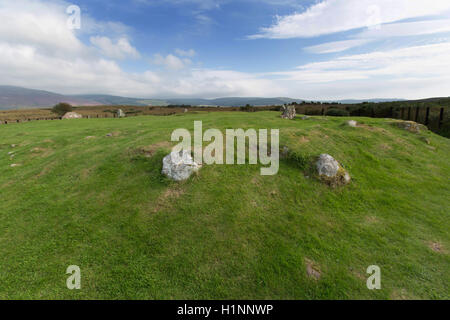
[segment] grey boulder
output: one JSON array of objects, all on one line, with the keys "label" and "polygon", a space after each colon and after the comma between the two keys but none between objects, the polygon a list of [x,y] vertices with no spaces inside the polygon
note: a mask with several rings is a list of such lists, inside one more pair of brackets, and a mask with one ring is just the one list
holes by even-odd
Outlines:
[{"label": "grey boulder", "polygon": [[316,164],[317,171],[320,178],[326,182],[331,185],[344,185],[350,183],[351,179],[349,174],[331,155],[327,154],[321,154]]},{"label": "grey boulder", "polygon": [[282,110],[283,114],[282,112],[281,118],[286,119],[293,120],[296,116],[296,111],[295,106],[289,105],[287,106],[283,106],[281,110]]}]

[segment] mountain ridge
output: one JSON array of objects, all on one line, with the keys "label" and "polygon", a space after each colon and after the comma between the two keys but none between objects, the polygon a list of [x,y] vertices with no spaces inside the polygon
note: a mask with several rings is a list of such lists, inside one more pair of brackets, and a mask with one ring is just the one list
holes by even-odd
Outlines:
[{"label": "mountain ridge", "polygon": [[[295,102],[299,103],[310,100],[287,98],[289,97],[275,97],[271,98],[255,97],[226,97],[213,99],[195,98],[180,98],[158,99],[137,98],[100,94],[89,94],[65,95],[49,91],[32,89],[15,86],[5,85],[0,85],[0,110],[32,108],[40,108],[51,107],[57,103],[64,102],[77,106],[116,105],[155,106],[180,105],[217,106],[233,107],[244,106],[248,104],[254,106],[279,105]],[[321,102],[337,102],[347,104],[353,104],[365,102],[375,102],[402,101],[405,99],[347,99],[349,100],[326,101],[322,100]]]}]

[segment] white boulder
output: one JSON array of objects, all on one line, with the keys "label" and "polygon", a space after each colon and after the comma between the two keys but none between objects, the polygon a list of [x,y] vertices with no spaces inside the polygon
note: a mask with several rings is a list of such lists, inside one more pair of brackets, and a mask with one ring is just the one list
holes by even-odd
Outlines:
[{"label": "white boulder", "polygon": [[346,122],[347,125],[351,127],[357,127],[358,123],[357,122],[353,120],[350,120]]},{"label": "white boulder", "polygon": [[193,173],[198,171],[201,166],[195,162],[188,151],[183,150],[178,152],[173,152],[166,156],[163,160],[163,166],[162,173],[171,179],[177,181],[182,181],[188,179]]},{"label": "white boulder", "polygon": [[82,115],[79,114],[75,112],[68,112],[61,118],[64,119],[78,119],[82,118]]}]

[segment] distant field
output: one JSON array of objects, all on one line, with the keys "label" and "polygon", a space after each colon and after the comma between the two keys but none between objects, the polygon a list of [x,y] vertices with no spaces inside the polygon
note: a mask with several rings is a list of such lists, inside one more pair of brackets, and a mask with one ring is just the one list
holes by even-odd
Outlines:
[{"label": "distant field", "polygon": [[[210,113],[194,110],[165,117],[147,116],[118,119],[89,119],[58,121],[38,121],[0,125],[0,299],[349,299],[449,299],[450,266],[450,183],[450,140],[428,131],[415,134],[396,128],[386,119],[357,118],[363,125],[357,128],[342,126],[348,118],[314,117],[310,120],[281,120],[279,112],[234,112]],[[261,176],[256,165],[204,166],[198,175],[183,183],[171,182],[161,175],[162,159],[170,150],[170,134],[177,128],[193,129],[194,120],[203,120],[203,128],[280,128],[280,144],[288,147],[298,156],[281,161],[278,176]],[[333,189],[307,175],[303,165],[294,159],[312,159],[322,153],[332,154],[350,173],[353,180],[349,186]],[[371,265],[381,266],[383,289],[371,291],[366,288],[366,268]],[[82,275],[82,289],[71,291],[66,288],[66,267],[79,264]],[[308,265],[321,275],[318,281],[307,274]],[[86,115],[93,110],[80,108],[76,111]],[[50,111],[32,110],[39,116]]]},{"label": "distant field", "polygon": [[[74,107],[74,111],[86,117],[96,118],[97,116],[101,118],[108,117],[114,117],[114,115],[118,109],[122,109],[128,116],[147,115],[170,115],[179,113],[183,113],[185,108],[181,107],[177,108],[159,107],[149,107],[127,106],[92,106],[90,107]],[[14,121],[18,120],[20,121],[50,119],[54,119],[58,118],[58,115],[52,112],[50,108],[44,108],[42,109],[24,109],[0,111],[0,121]],[[199,111],[235,111],[240,109],[238,108],[226,107],[222,108],[212,107],[193,107],[188,110],[192,112]]]}]

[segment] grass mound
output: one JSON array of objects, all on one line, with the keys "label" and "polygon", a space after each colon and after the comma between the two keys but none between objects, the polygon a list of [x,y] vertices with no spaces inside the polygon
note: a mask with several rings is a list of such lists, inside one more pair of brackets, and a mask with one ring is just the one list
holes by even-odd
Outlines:
[{"label": "grass mound", "polygon": [[[150,116],[121,119],[92,119],[30,122],[0,126],[0,299],[161,299],[376,299],[449,298],[449,227],[450,187],[449,140],[427,131],[414,134],[394,126],[386,120],[359,118],[357,129],[341,125],[350,118],[314,117],[308,121],[280,119],[278,112],[239,113],[199,113],[163,117]],[[170,146],[169,142],[173,129],[182,128],[193,130],[194,120],[203,120],[203,128],[280,129],[280,145],[289,147],[293,156],[281,161],[277,176],[261,176],[258,165],[204,166],[199,174],[182,183],[172,182],[161,175],[162,160]],[[310,161],[322,153],[332,154],[352,176],[352,183],[344,188],[331,188],[308,174]],[[378,264],[382,273],[382,289],[371,291],[366,288],[366,268]],[[66,268],[70,265],[80,265],[82,289],[71,291],[66,288]]]}]

